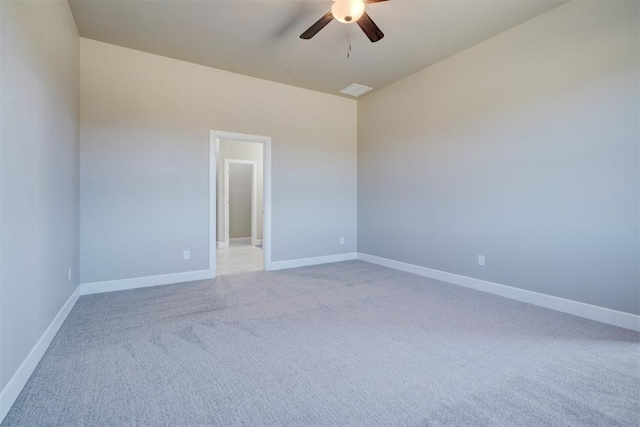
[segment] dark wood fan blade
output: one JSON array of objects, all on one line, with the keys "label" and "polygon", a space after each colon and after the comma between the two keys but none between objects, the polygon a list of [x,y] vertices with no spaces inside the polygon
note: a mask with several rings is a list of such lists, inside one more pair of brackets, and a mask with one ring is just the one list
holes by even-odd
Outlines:
[{"label": "dark wood fan blade", "polygon": [[366,12],[362,16],[357,22],[357,23],[370,40],[372,42],[376,42],[384,37],[384,33],[380,29],[374,22]]},{"label": "dark wood fan blade", "polygon": [[310,39],[314,36],[329,23],[334,19],[332,13],[328,12],[304,32],[300,36],[300,38],[305,39]]},{"label": "dark wood fan blade", "polygon": [[365,3],[374,3],[388,1],[390,0],[364,0]]}]

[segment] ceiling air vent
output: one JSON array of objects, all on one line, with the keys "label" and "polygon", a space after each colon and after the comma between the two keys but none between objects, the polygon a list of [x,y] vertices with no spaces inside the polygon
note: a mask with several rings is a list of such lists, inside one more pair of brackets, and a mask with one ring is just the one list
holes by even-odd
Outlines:
[{"label": "ceiling air vent", "polygon": [[339,91],[340,93],[355,97],[358,97],[372,90],[372,88],[354,83],[346,87]]}]

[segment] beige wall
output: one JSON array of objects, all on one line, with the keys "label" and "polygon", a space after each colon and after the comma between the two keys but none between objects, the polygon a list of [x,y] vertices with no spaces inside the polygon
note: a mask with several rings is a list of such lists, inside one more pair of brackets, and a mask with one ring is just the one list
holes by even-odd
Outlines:
[{"label": "beige wall", "polygon": [[[54,0],[43,2],[1,0],[0,5],[0,112],[0,264],[0,391],[6,385],[78,285],[79,177],[79,91],[79,36],[67,2]],[[72,268],[72,278],[68,278],[68,267]],[[4,407],[0,401],[0,421]]]},{"label": "beige wall", "polygon": [[[636,314],[640,313],[639,242],[639,74],[639,3],[635,1],[572,1],[362,99],[358,104],[359,251],[374,255]],[[486,255],[486,267],[477,266],[478,254]]]},{"label": "beige wall", "polygon": [[[272,137],[272,261],[352,252],[356,251],[356,154],[356,101],[262,80],[81,38],[81,282],[93,282],[207,269],[209,257],[209,130],[213,129]],[[186,249],[191,250],[191,260],[183,260],[181,252]],[[346,238],[345,246],[338,243],[341,236]]]},{"label": "beige wall", "polygon": [[217,169],[218,174],[217,187],[218,214],[216,218],[217,219],[218,235],[217,240],[220,242],[225,241],[224,222],[224,218],[225,214],[223,200],[224,202],[224,159],[248,160],[256,162],[257,184],[257,239],[262,239],[263,235],[263,188],[264,190],[263,144],[239,141],[221,140],[220,142]]}]

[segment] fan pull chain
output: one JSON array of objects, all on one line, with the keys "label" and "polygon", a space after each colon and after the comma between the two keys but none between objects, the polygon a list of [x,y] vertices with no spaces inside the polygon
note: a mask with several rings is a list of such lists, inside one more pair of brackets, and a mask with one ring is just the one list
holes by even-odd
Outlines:
[{"label": "fan pull chain", "polygon": [[347,59],[351,58],[350,57],[350,53],[352,49],[351,39],[352,31],[352,27],[350,26],[349,25],[348,43]]}]

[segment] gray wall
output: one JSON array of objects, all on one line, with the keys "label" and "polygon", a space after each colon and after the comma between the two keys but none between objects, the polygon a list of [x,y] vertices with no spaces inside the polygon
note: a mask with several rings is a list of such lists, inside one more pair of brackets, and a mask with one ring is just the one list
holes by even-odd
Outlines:
[{"label": "gray wall", "polygon": [[[0,5],[0,96],[0,231],[0,344],[0,390],[6,385],[78,284],[79,168],[78,121],[79,39],[74,21],[66,1],[15,1],[1,0]],[[66,274],[69,266],[73,272],[71,281]]]},{"label": "gray wall", "polygon": [[[559,7],[362,99],[358,105],[358,247],[361,252],[637,314],[639,306],[639,55],[638,1],[574,1]],[[477,254],[486,255],[486,267],[477,266]]]},{"label": "gray wall", "polygon": [[217,223],[218,230],[217,241],[225,241],[224,228],[224,204],[222,203],[224,198],[224,159],[249,160],[256,162],[257,184],[257,239],[263,239],[263,198],[264,180],[263,153],[264,149],[263,144],[259,143],[225,140],[220,140],[217,170],[218,174],[217,189]]},{"label": "gray wall", "polygon": [[[94,282],[207,269],[209,257],[209,130],[213,129],[272,137],[272,261],[352,252],[356,250],[357,164],[356,101],[240,75],[81,38],[81,282]],[[191,260],[182,260],[183,249],[191,250]],[[346,237],[346,245],[340,245],[339,237]]]},{"label": "gray wall", "polygon": [[229,232],[230,238],[251,237],[251,211],[252,177],[252,166],[247,164],[241,164],[233,163],[229,165]]}]

